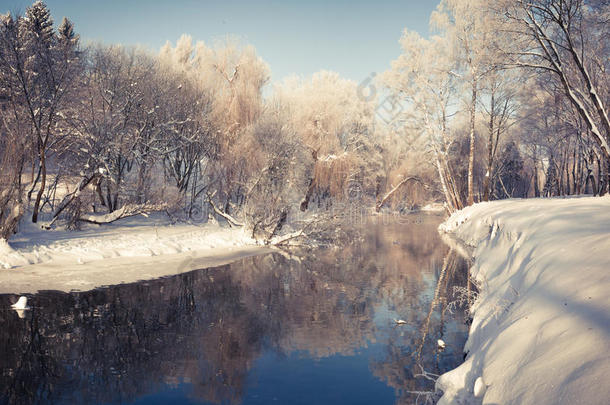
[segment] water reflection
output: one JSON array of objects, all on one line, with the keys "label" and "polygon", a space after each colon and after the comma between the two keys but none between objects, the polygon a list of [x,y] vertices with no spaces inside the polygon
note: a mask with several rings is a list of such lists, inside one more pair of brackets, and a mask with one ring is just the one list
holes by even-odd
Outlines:
[{"label": "water reflection", "polygon": [[[196,271],[159,280],[117,286],[81,293],[44,292],[30,298],[31,309],[21,320],[14,311],[0,310],[0,403],[55,403],[130,402],[141,400],[244,404],[277,401],[281,403],[413,403],[416,397],[409,392],[430,390],[434,383],[417,375],[422,369],[438,374],[458,365],[467,330],[463,314],[445,311],[454,285],[466,285],[466,266],[453,251],[442,243],[435,229],[441,218],[423,215],[408,224],[368,225],[360,238],[344,247],[293,256],[276,253],[248,258],[229,265]],[[0,295],[0,308],[7,308],[17,296]],[[442,336],[448,348],[439,352],[435,341]],[[394,326],[392,318],[406,319],[408,325]]]}]

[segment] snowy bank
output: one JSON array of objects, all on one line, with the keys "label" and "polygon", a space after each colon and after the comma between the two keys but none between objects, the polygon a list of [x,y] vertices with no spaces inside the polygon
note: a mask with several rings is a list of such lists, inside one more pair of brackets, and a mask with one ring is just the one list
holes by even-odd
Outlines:
[{"label": "snowy bank", "polygon": [[103,285],[150,279],[213,265],[218,265],[263,251],[244,229],[223,227],[209,223],[204,225],[172,224],[160,216],[149,218],[139,217],[122,220],[115,223],[102,226],[93,225],[82,231],[46,231],[37,229],[32,226],[11,239],[10,243],[0,239],[0,293],[34,292],[43,289],[53,289],[65,291],[90,289]]},{"label": "snowy bank", "polygon": [[610,197],[587,198],[509,200],[477,204],[456,213],[439,227],[439,231],[450,233],[474,249],[474,264],[470,272],[480,287],[480,292],[473,308],[473,320],[465,350],[469,353],[464,364],[440,377],[436,387],[444,392],[439,404],[603,404],[610,398],[610,249]]}]

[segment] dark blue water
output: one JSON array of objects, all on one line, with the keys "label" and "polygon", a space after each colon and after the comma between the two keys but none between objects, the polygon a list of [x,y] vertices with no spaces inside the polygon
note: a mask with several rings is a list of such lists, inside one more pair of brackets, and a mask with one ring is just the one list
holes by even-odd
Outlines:
[{"label": "dark blue water", "polygon": [[[18,295],[0,295],[0,388],[0,403],[103,403],[292,404],[406,404],[425,401],[412,392],[433,390],[433,382],[417,376],[422,369],[438,375],[460,364],[467,330],[463,311],[447,311],[454,287],[466,284],[466,264],[441,241],[435,229],[441,218],[425,215],[403,224],[379,224],[367,226],[362,236],[340,248],[269,254],[248,258],[229,265],[190,272],[173,277],[70,294],[48,291],[29,297],[33,308],[22,317],[7,308]],[[436,348],[439,337],[447,343],[445,351]],[[408,324],[397,326],[392,319],[404,319]]]}]

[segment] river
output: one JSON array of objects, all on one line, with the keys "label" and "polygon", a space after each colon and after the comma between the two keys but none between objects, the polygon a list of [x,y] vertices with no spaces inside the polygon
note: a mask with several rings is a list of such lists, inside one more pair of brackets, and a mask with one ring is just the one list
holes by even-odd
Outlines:
[{"label": "river", "polygon": [[[435,383],[419,373],[440,374],[461,364],[468,327],[464,308],[449,304],[456,299],[453,287],[466,287],[467,264],[441,240],[436,229],[442,218],[432,214],[385,217],[369,222],[353,240],[337,248],[272,253],[246,258],[224,266],[197,270],[156,280],[107,287],[85,292],[65,293],[47,290],[29,297],[30,310],[20,314],[8,308],[17,295],[0,295],[0,403],[180,403],[229,404],[395,404],[425,403],[428,398],[423,392],[432,390]],[[444,351],[437,346],[438,338],[447,343]],[[397,319],[407,322],[398,326]]]}]

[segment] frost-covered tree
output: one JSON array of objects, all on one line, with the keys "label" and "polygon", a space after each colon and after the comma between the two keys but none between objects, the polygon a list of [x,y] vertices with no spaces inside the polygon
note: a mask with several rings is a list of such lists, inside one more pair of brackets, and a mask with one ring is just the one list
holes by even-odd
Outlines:
[{"label": "frost-covered tree", "polygon": [[88,179],[96,177],[95,186],[100,205],[112,212],[119,208],[122,194],[126,191],[126,179],[134,165],[138,151],[138,134],[145,129],[137,119],[142,116],[141,110],[148,105],[143,104],[142,86],[150,77],[152,62],[146,56],[134,50],[128,50],[119,46],[101,47],[90,48],[88,68],[84,77],[79,99],[80,103],[78,113],[70,119],[72,127],[76,134],[79,147],[75,150],[82,169],[79,171]]},{"label": "frost-covered tree", "polygon": [[295,211],[307,185],[307,176],[305,162],[307,158],[304,146],[295,128],[289,124],[289,119],[280,104],[274,107],[270,106],[251,128],[247,135],[250,154],[250,167],[251,173],[246,184],[244,207],[246,219],[252,229],[253,236],[261,237],[268,240],[277,235],[288,220],[288,216]]},{"label": "frost-covered tree", "polygon": [[[240,205],[245,197],[245,184],[249,175],[247,145],[248,138],[244,136],[260,116],[263,110],[262,90],[269,80],[269,69],[266,63],[256,54],[256,50],[250,45],[243,46],[234,41],[228,40],[209,47],[201,41],[195,44],[190,64],[201,82],[201,86],[206,89],[212,98],[212,117],[217,133],[216,143],[218,148],[213,159],[208,162],[204,175],[207,183],[214,184],[214,190],[208,190],[217,200],[225,212],[233,210],[235,204]],[[179,49],[191,49],[187,45],[191,38],[185,37]]]},{"label": "frost-covered tree", "polygon": [[0,207],[0,240],[7,240],[17,229],[18,224],[24,212],[25,206],[24,197],[24,185],[21,179],[27,157],[27,150],[24,140],[20,135],[18,117],[11,111],[12,107],[4,93],[5,89],[1,87],[0,94]]},{"label": "frost-covered tree", "polygon": [[280,103],[288,109],[288,114],[291,124],[297,131],[311,158],[307,166],[310,167],[309,184],[301,204],[301,210],[306,210],[314,196],[319,202],[328,197],[340,200],[347,198],[352,200],[361,198],[365,195],[375,195],[377,176],[381,175],[380,157],[373,135],[374,104],[357,96],[357,83],[342,78],[334,72],[322,71],[314,74],[310,79],[291,78],[280,85],[275,90]]},{"label": "frost-covered tree", "polygon": [[488,201],[491,196],[494,179],[495,167],[495,160],[501,140],[507,135],[509,130],[518,120],[519,105],[523,100],[523,84],[524,78],[516,70],[494,69],[487,74],[482,82],[481,92],[483,96],[480,104],[483,116],[486,121],[487,137],[487,158],[485,174],[483,180],[483,201]]},{"label": "frost-covered tree", "polygon": [[553,155],[551,155],[549,160],[547,169],[546,174],[545,184],[543,190],[543,196],[548,197],[559,195],[559,184],[557,176],[557,166]]},{"label": "frost-covered tree", "polygon": [[20,116],[19,121],[27,121],[28,130],[24,131],[23,135],[28,134],[35,154],[34,158],[37,174],[29,190],[38,188],[33,207],[32,221],[37,222],[40,205],[47,183],[47,162],[48,154],[56,142],[64,136],[60,123],[64,112],[71,100],[71,93],[76,82],[75,78],[80,70],[80,56],[78,46],[78,36],[74,33],[72,23],[65,18],[56,33],[53,28],[53,21],[46,5],[40,0],[27,9],[24,17],[3,16],[1,34],[4,58],[2,64],[5,83],[10,90],[7,94],[10,101],[14,106],[14,111]]},{"label": "frost-covered tree", "polygon": [[606,1],[564,0],[535,0],[533,1],[502,1],[500,11],[507,18],[505,32],[515,32],[513,46],[509,51],[514,57],[513,65],[536,70],[540,75],[548,74],[555,80],[548,82],[551,86],[559,88],[580,116],[592,138],[599,148],[605,162],[609,161],[610,124],[608,107],[609,83],[608,71],[610,63],[607,57],[609,42],[607,19],[609,6]]},{"label": "frost-covered tree", "polygon": [[382,79],[394,96],[402,100],[408,108],[403,112],[401,120],[411,127],[420,129],[425,144],[435,163],[439,179],[449,211],[453,212],[464,207],[449,156],[449,152],[453,142],[450,135],[449,127],[452,106],[458,96],[457,92],[456,77],[453,71],[455,67],[455,60],[452,48],[445,37],[435,36],[426,40],[414,32],[405,31],[400,40],[402,52],[398,59],[392,61],[391,69],[383,74]]},{"label": "frost-covered tree", "polygon": [[432,24],[444,33],[451,46],[455,49],[456,69],[454,73],[459,75],[462,83],[466,86],[469,94],[466,103],[469,116],[469,136],[467,205],[474,204],[474,176],[476,113],[482,82],[487,74],[494,69],[497,63],[495,48],[495,36],[497,32],[485,0],[442,0],[431,18]]}]

